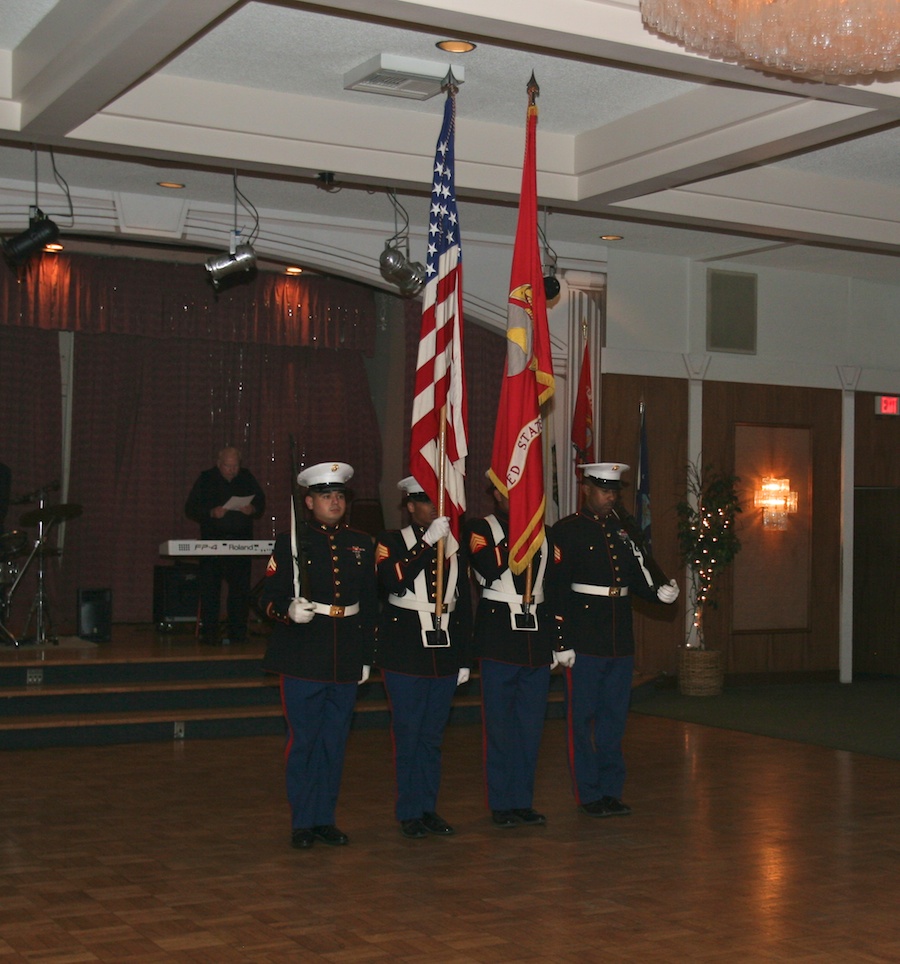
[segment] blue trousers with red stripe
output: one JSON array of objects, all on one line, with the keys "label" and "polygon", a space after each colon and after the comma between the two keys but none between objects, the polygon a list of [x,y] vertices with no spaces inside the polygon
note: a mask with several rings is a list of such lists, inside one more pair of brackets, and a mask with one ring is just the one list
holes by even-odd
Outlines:
[{"label": "blue trousers with red stripe", "polygon": [[383,670],[382,675],[390,703],[397,790],[395,813],[398,820],[417,819],[427,812],[434,812],[441,779],[441,746],[456,687],[457,675],[434,677],[411,676]]},{"label": "blue trousers with red stripe", "polygon": [[481,663],[481,680],[485,776],[488,804],[491,810],[529,809],[533,802],[535,772],[546,712],[550,675],[549,664],[536,668],[482,658]]},{"label": "blue trousers with red stripe", "polygon": [[357,683],[331,683],[281,676],[282,705],[287,727],[285,758],[287,794],[292,816],[292,829],[335,824],[335,812],[341,780],[347,741],[357,694]]},{"label": "blue trousers with red stripe", "polygon": [[630,699],[634,660],[633,656],[613,658],[599,657],[578,653],[574,665],[566,671],[568,758],[575,796],[579,805],[593,802],[604,796],[621,797],[626,773],[622,745]]}]

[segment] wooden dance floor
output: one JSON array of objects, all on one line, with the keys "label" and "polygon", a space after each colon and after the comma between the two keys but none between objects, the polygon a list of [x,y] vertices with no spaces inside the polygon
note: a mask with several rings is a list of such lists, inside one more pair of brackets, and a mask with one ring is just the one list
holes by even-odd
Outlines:
[{"label": "wooden dance floor", "polygon": [[547,722],[535,802],[549,817],[546,828],[496,829],[490,823],[482,798],[479,724],[455,725],[447,734],[440,811],[459,831],[453,838],[402,839],[393,820],[390,736],[384,729],[355,730],[351,735],[338,823],[352,838],[348,847],[292,851],[281,769],[281,739],[273,736],[98,747],[9,751],[0,756],[1,851],[0,963],[63,964],[74,962],[252,961],[575,962],[900,961],[900,763],[648,716],[631,715],[627,737],[629,818],[592,819],[574,809],[564,758],[562,721]]}]

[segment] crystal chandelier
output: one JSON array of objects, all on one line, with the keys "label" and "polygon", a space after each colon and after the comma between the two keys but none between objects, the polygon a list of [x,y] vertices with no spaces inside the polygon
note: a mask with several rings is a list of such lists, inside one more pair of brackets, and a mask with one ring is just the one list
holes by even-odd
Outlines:
[{"label": "crystal chandelier", "polygon": [[742,62],[750,66],[777,68],[799,74],[829,79],[900,70],[900,5],[897,0],[640,0],[642,19],[648,27],[681,43],[688,49],[721,59]]}]

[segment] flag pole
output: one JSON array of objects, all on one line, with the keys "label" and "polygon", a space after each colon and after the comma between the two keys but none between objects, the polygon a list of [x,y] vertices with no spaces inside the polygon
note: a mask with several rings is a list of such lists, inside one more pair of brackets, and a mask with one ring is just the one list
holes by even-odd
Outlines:
[{"label": "flag pole", "polygon": [[[443,516],[445,511],[445,469],[446,447],[446,404],[440,408],[438,447],[438,501],[437,512],[438,516]],[[435,609],[436,629],[439,633],[441,628],[440,621],[443,609],[444,573],[444,559],[445,539],[441,538],[436,545],[437,555],[435,597]]]}]

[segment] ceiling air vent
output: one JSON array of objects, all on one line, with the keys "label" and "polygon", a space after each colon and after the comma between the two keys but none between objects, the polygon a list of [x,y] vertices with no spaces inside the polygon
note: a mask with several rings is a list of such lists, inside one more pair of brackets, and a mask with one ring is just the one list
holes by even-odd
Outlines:
[{"label": "ceiling air vent", "polygon": [[[442,84],[452,66],[448,64],[383,54],[375,57],[344,75],[344,89],[361,91],[415,100],[426,100],[441,92]],[[462,66],[452,65],[453,76],[457,85],[464,83],[464,70]]]}]

